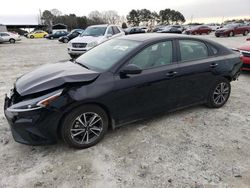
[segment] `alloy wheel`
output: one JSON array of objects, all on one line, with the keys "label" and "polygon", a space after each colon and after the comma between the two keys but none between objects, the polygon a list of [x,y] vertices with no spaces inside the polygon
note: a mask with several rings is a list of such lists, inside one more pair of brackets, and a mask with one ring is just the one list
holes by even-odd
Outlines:
[{"label": "alloy wheel", "polygon": [[224,82],[222,82],[218,84],[215,89],[213,93],[213,101],[216,105],[220,105],[226,102],[229,96],[230,88],[228,84]]},{"label": "alloy wheel", "polygon": [[99,137],[103,130],[103,121],[101,117],[96,113],[92,112],[87,112],[80,115],[73,121],[70,131],[72,140],[77,143],[80,144],[88,144],[94,142]]}]

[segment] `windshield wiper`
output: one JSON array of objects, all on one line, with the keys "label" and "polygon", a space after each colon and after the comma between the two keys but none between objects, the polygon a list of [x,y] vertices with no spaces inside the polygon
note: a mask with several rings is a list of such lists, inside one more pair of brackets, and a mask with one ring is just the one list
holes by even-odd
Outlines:
[{"label": "windshield wiper", "polygon": [[87,69],[88,69],[90,68],[85,65],[81,63],[76,61],[77,60],[72,61],[76,64],[77,64]]}]

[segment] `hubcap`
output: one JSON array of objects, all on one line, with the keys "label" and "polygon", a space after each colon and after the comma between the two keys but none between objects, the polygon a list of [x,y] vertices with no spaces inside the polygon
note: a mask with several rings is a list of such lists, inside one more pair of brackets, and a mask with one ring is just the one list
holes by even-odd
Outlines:
[{"label": "hubcap", "polygon": [[74,141],[80,144],[88,144],[96,140],[100,135],[103,129],[103,121],[101,117],[97,114],[93,112],[87,112],[78,116],[74,121],[70,129],[71,137]]},{"label": "hubcap", "polygon": [[224,103],[227,99],[229,95],[229,88],[228,84],[227,84],[224,82],[220,83],[216,86],[216,87],[213,94],[213,100],[216,105],[220,105]]}]

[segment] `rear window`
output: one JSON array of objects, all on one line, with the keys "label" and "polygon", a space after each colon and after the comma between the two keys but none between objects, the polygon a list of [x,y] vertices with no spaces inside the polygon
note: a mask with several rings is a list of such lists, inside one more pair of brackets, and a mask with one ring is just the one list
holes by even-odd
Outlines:
[{"label": "rear window", "polygon": [[181,61],[188,61],[205,58],[208,57],[208,51],[207,46],[203,42],[192,40],[181,40],[179,41],[181,56]]}]

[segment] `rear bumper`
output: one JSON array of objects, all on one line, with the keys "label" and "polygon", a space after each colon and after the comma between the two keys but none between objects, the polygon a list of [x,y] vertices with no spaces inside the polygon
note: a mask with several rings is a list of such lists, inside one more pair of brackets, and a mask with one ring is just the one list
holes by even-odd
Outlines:
[{"label": "rear bumper", "polygon": [[6,95],[5,100],[4,109],[4,113],[9,124],[11,129],[12,135],[15,141],[23,144],[32,145],[44,145],[53,144],[57,142],[57,129],[59,124],[59,120],[61,117],[59,113],[52,110],[47,109],[43,108],[35,110],[30,111],[16,112],[9,110],[10,102],[11,104],[10,100]]}]

